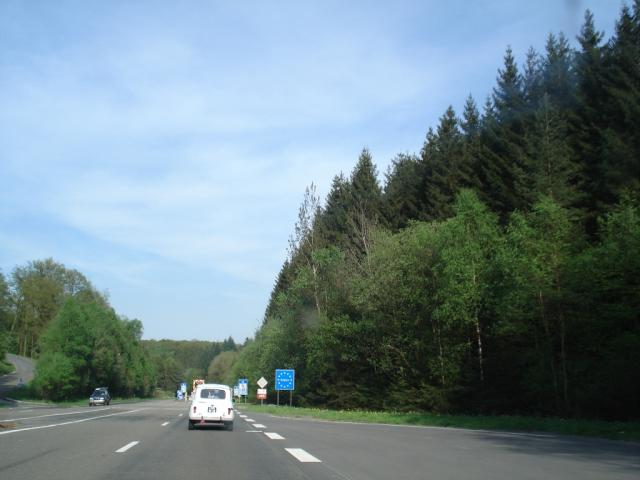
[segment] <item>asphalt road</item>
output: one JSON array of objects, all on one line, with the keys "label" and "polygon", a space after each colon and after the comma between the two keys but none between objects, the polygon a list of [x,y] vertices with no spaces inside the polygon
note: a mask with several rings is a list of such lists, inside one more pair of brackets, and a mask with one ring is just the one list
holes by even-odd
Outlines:
[{"label": "asphalt road", "polygon": [[391,479],[634,479],[640,478],[640,444],[546,435],[513,434],[436,428],[349,424],[282,418],[246,412],[246,418],[237,418],[234,431],[214,429],[187,431],[187,404],[174,401],[151,401],[103,407],[49,408],[22,405],[18,407],[0,409],[0,476],[3,480],[24,479],[209,479],[309,479],[313,480],[340,479],[356,480]]},{"label": "asphalt road", "polygon": [[0,399],[5,397],[8,393],[20,383],[27,383],[33,379],[34,371],[34,364],[32,360],[28,358],[12,354],[6,353],[6,360],[15,366],[15,372],[11,374],[0,376]]}]

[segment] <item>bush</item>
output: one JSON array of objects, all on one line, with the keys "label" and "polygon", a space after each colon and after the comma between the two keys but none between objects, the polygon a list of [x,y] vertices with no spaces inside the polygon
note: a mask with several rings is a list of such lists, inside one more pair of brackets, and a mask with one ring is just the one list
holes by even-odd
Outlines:
[{"label": "bush", "polygon": [[77,377],[74,372],[72,361],[62,353],[54,352],[56,353],[45,353],[40,359],[36,368],[36,377],[35,386],[36,390],[44,399],[53,400],[61,400],[70,398],[77,388]]}]

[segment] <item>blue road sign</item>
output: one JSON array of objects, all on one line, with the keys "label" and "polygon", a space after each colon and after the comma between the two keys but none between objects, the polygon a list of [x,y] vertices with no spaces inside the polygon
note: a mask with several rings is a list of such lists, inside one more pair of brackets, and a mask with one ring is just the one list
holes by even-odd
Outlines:
[{"label": "blue road sign", "polygon": [[238,383],[238,387],[239,395],[244,395],[244,396],[248,395],[248,379],[239,379]]},{"label": "blue road sign", "polygon": [[275,374],[275,390],[294,390],[295,384],[295,369],[276,369]]}]

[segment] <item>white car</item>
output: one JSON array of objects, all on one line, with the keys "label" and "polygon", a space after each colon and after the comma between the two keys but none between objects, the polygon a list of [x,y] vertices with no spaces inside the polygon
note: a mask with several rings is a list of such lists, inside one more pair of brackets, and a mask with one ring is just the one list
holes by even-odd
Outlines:
[{"label": "white car", "polygon": [[229,386],[218,384],[200,384],[192,394],[192,399],[189,411],[188,429],[191,430],[198,426],[216,425],[223,426],[228,430],[233,430],[233,425],[235,414],[232,398],[232,392]]}]

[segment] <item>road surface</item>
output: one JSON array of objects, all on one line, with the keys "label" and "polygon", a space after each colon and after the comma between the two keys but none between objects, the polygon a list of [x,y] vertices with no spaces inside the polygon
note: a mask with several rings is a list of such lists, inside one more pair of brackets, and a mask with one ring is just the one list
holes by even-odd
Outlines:
[{"label": "road surface", "polygon": [[16,370],[14,373],[0,376],[0,399],[4,398],[8,393],[20,383],[27,383],[33,379],[34,369],[34,362],[29,358],[7,353],[6,356],[6,360],[14,365]]},{"label": "road surface", "polygon": [[348,480],[395,479],[563,479],[571,480],[640,479],[640,444],[549,435],[515,434],[438,428],[338,423],[274,417],[270,415],[242,412],[243,418],[237,417],[234,432],[217,429],[187,431],[187,404],[167,400],[94,407],[59,408],[24,406],[0,409],[0,476],[3,480],[26,479],[201,479],[205,478],[270,480],[305,479],[317,480],[338,479]]}]

